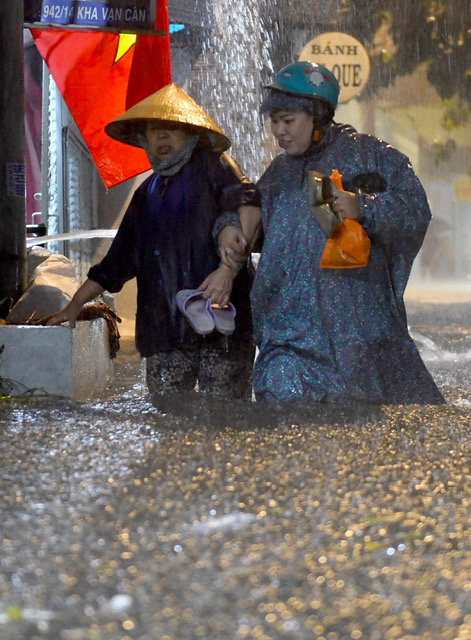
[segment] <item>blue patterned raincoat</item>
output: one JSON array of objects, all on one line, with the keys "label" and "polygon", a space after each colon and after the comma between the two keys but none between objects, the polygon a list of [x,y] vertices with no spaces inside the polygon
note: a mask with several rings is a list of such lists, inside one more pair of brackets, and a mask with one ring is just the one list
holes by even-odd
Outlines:
[{"label": "blue patterned raincoat", "polygon": [[[252,292],[253,317],[259,354],[255,366],[254,391],[258,400],[288,401],[299,398],[330,401],[350,399],[383,404],[427,403],[440,404],[444,401],[409,335],[403,296],[413,262],[420,248],[431,217],[425,193],[406,156],[377,138],[356,132],[351,126],[331,123],[321,143],[302,156],[277,155],[260,180],[258,186],[262,196],[264,244]],[[368,267],[349,269],[323,269],[318,266],[327,239],[309,210],[307,171],[314,170],[329,176],[334,168],[342,174],[345,189],[357,192],[361,203],[360,221],[372,242]]]}]

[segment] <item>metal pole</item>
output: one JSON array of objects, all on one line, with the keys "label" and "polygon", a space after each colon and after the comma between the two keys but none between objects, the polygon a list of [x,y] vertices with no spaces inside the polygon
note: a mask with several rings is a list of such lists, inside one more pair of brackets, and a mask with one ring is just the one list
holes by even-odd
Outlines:
[{"label": "metal pole", "polygon": [[25,289],[27,274],[26,249],[24,126],[23,55],[23,2],[0,2],[0,119],[1,145],[0,157],[1,161],[0,172],[0,302],[7,297],[17,300]]}]

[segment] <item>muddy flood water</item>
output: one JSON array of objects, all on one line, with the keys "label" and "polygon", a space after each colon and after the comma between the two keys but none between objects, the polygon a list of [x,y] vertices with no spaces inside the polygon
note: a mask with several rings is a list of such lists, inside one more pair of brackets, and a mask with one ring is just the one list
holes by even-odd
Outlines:
[{"label": "muddy flood water", "polygon": [[449,288],[412,290],[407,300],[410,329],[428,367],[448,402],[445,406],[313,407],[282,413],[251,405],[200,404],[175,416],[158,414],[147,399],[141,364],[130,342],[124,340],[116,362],[116,379],[101,399],[83,403],[60,399],[16,400],[0,404],[0,640],[439,640],[469,640],[471,636],[471,286],[454,292]]}]

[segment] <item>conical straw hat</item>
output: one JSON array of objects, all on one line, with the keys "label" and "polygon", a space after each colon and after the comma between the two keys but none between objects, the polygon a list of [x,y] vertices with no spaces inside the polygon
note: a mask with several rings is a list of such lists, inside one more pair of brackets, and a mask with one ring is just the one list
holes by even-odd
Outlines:
[{"label": "conical straw hat", "polygon": [[111,137],[119,141],[135,146],[142,147],[143,143],[142,137],[144,121],[149,119],[191,125],[202,129],[209,134],[207,137],[213,150],[224,151],[230,147],[231,143],[229,139],[206,112],[180,87],[172,83],[144,99],[132,107],[105,126],[105,132]]}]

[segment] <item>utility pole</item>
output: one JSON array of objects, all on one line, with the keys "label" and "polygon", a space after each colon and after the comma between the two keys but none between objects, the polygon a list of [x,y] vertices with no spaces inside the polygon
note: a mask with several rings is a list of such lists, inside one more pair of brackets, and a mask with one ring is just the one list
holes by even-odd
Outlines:
[{"label": "utility pole", "polygon": [[0,2],[0,131],[1,135],[0,156],[1,163],[0,170],[0,303],[4,298],[9,297],[16,301],[25,290],[27,274],[26,249],[25,178],[24,135],[23,29],[23,2],[14,1]]}]

